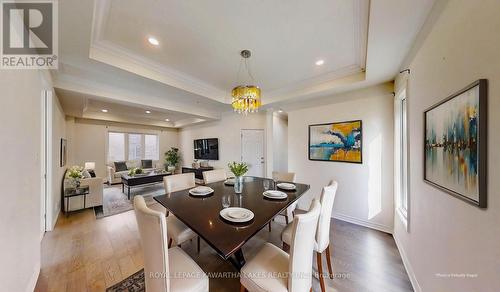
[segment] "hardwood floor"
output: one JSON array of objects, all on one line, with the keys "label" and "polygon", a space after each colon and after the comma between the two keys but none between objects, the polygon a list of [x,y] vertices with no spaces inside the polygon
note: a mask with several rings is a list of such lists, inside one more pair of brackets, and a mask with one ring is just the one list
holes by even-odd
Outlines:
[{"label": "hardwood floor", "polygon": [[[54,231],[46,233],[42,243],[42,267],[35,291],[66,291],[70,292],[85,291],[102,291],[143,268],[143,258],[134,215],[132,211],[96,220],[92,210],[86,210],[67,217],[60,216]],[[335,275],[334,279],[325,278],[326,291],[413,291],[410,282],[393,239],[391,235],[337,220],[332,220],[331,231],[332,264]],[[223,277],[223,272],[236,272],[231,264],[220,259],[208,245],[202,241],[200,254],[196,250],[196,239],[181,246],[200,266],[206,272],[220,273],[218,277],[210,278],[210,291],[240,291],[239,280],[236,275],[232,278]],[[263,242],[268,241],[281,247],[280,234],[284,226],[275,220],[271,234],[266,227],[244,246],[244,252],[247,259],[257,252]],[[313,291],[320,291],[319,280],[313,279]],[[155,205],[155,209],[164,209],[159,205]],[[322,267],[326,267],[325,261]]]}]

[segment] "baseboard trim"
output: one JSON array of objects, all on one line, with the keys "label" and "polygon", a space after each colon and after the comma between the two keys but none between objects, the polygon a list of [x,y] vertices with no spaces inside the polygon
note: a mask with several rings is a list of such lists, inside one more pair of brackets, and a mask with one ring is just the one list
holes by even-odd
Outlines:
[{"label": "baseboard trim", "polygon": [[333,214],[333,218],[351,223],[362,226],[380,231],[391,234],[393,233],[393,229],[390,227],[386,226],[382,224],[376,223],[346,215],[334,212],[336,213]]},{"label": "baseboard trim", "polygon": [[26,292],[33,292],[35,289],[40,273],[41,264],[40,261],[38,261],[35,266],[33,273],[30,279],[26,288]]},{"label": "baseboard trim", "polygon": [[402,247],[399,240],[398,240],[397,236],[393,235],[395,242],[402,259],[403,263],[408,275],[413,288],[415,292],[421,292],[422,290],[417,280],[411,265],[405,251]]},{"label": "baseboard trim", "polygon": [[53,222],[50,222],[50,226],[47,226],[47,230],[45,231],[50,231],[54,230],[59,216],[60,216],[61,213],[60,210],[59,210],[56,215],[55,217],[54,215]]}]

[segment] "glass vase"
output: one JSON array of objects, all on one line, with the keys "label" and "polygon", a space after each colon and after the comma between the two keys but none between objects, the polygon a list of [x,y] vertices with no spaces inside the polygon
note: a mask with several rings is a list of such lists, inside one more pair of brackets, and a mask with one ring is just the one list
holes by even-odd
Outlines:
[{"label": "glass vase", "polygon": [[235,178],[234,185],[234,189],[235,193],[240,194],[242,193],[243,187],[243,176],[236,176]]}]

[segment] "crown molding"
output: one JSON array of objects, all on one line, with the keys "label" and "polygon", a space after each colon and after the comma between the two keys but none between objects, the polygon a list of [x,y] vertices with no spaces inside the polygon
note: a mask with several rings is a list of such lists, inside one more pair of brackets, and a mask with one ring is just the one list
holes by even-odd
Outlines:
[{"label": "crown molding", "polygon": [[[110,1],[106,0],[95,1],[91,33],[91,42],[89,52],[89,57],[95,60],[150,79],[220,102],[230,104],[230,91],[218,88],[201,80],[160,64],[127,49],[104,39],[104,34],[106,22],[110,9]],[[332,89],[339,85],[343,85],[346,81],[355,82],[364,80],[364,73],[366,66],[368,27],[368,17],[359,17],[369,14],[369,1],[353,0],[354,10],[354,34],[355,60],[353,64],[338,69],[318,76],[294,83],[276,90],[265,92],[264,104],[281,101],[304,94],[315,93],[319,91]]]},{"label": "crown molding", "polygon": [[146,95],[142,94],[140,100],[137,99],[137,94],[130,92],[123,92],[116,88],[109,86],[85,79],[65,74],[57,74],[53,80],[54,88],[72,91],[83,94],[104,98],[113,102],[144,107],[145,106],[152,108],[165,109],[176,112],[191,115],[195,118],[199,118],[205,121],[212,120],[217,120],[221,117],[220,113],[209,112],[201,107],[194,107],[190,105],[174,102],[168,99],[162,97]]}]

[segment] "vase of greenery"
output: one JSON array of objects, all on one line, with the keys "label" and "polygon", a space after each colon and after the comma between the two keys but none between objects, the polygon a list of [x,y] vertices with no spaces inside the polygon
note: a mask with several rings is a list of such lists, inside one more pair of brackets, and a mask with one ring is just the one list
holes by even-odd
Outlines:
[{"label": "vase of greenery", "polygon": [[235,193],[240,194],[242,193],[243,187],[243,176],[247,173],[248,169],[248,165],[244,162],[238,163],[233,161],[233,162],[228,164],[228,166],[231,172],[235,175],[234,188]]},{"label": "vase of greenery", "polygon": [[143,174],[143,169],[139,168],[131,168],[128,173],[129,176],[133,176]]},{"label": "vase of greenery", "polygon": [[165,169],[170,172],[174,172],[178,165],[180,161],[181,157],[178,148],[172,147],[171,149],[165,152]]},{"label": "vase of greenery", "polygon": [[66,174],[66,178],[70,181],[71,186],[75,187],[73,188],[78,188],[80,185],[80,181],[83,177],[83,172],[84,168],[79,166],[71,166],[73,167],[69,168]]}]

